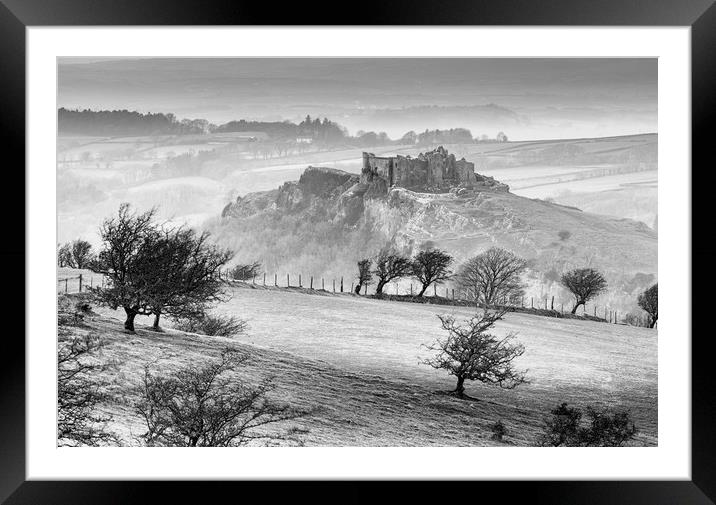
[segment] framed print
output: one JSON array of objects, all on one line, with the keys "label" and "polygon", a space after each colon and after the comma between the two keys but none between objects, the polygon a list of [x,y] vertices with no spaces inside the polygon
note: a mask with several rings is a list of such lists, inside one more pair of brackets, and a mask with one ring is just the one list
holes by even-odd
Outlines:
[{"label": "framed print", "polygon": [[[261,494],[271,479],[308,481],[279,487],[290,497],[326,492],[349,501],[385,492],[357,481],[402,480],[421,497],[443,492],[417,481],[449,481],[457,493],[518,491],[524,498],[553,503],[714,503],[713,382],[708,373],[708,333],[693,325],[692,302],[703,299],[691,271],[712,257],[712,250],[692,245],[709,211],[698,191],[708,186],[706,127],[713,113],[715,8],[708,2],[656,2],[645,5],[510,2],[496,6],[479,2],[445,7],[362,5],[350,23],[332,18],[320,5],[270,12],[256,4],[5,1],[2,7],[3,131],[7,149],[26,170],[14,185],[26,187],[24,237],[4,245],[7,265],[25,262],[25,343],[7,339],[8,366],[3,369],[3,496],[9,503],[126,501],[171,489],[184,502],[203,498],[209,485]],[[353,481],[341,488],[316,481]]]}]

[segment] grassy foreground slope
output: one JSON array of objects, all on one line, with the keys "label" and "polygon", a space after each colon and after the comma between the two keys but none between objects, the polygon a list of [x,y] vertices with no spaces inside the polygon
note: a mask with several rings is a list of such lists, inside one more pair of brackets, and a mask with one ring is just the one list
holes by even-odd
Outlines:
[{"label": "grassy foreground slope", "polygon": [[133,434],[142,433],[140,421],[132,415],[126,401],[127,385],[138,381],[147,362],[163,370],[218,355],[225,345],[236,345],[253,357],[245,370],[247,378],[254,381],[271,374],[277,383],[276,398],[315,411],[309,417],[292,422],[290,426],[309,431],[300,437],[306,445],[417,446],[466,446],[502,444],[491,440],[489,426],[500,419],[508,428],[507,445],[533,445],[548,411],[561,401],[584,406],[589,404],[630,409],[639,429],[635,445],[656,445],[657,426],[657,334],[654,330],[584,321],[546,318],[521,314],[508,314],[495,333],[515,331],[527,350],[516,365],[529,370],[530,383],[508,391],[468,383],[466,392],[478,401],[458,400],[443,393],[455,386],[452,377],[418,363],[428,352],[420,346],[440,335],[435,312],[449,310],[467,317],[469,308],[440,307],[365,299],[350,295],[318,296],[284,290],[237,288],[231,301],[218,310],[249,319],[249,334],[235,339],[200,336],[169,330],[160,335],[142,327],[151,325],[150,319],[138,320],[137,336],[122,333],[121,313],[103,310],[87,323],[105,339],[104,355],[118,364],[110,373],[120,400],[107,407],[119,415],[117,425],[129,425]]}]

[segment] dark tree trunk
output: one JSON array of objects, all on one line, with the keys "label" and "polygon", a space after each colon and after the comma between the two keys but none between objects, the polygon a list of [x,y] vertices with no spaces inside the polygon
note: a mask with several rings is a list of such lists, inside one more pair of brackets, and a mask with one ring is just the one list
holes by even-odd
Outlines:
[{"label": "dark tree trunk", "polygon": [[355,288],[354,290],[355,294],[357,294],[359,295],[362,288],[362,284],[359,283]]},{"label": "dark tree trunk", "polygon": [[655,318],[651,317],[650,320],[649,328],[654,328],[655,325],[657,321],[657,318]]},{"label": "dark tree trunk", "polygon": [[376,289],[376,295],[380,296],[381,294],[382,296],[382,290],[386,283],[386,282],[381,280],[381,281],[378,282]]},{"label": "dark tree trunk", "polygon": [[127,316],[124,326],[125,330],[134,333],[135,331],[134,322],[137,312],[131,309],[125,307],[126,316]]},{"label": "dark tree trunk", "polygon": [[421,289],[417,295],[417,297],[422,297],[424,293],[427,289],[429,285],[430,284],[423,284],[421,288]]},{"label": "dark tree trunk", "polygon": [[584,302],[577,302],[573,308],[571,312],[571,314],[576,314],[577,309],[579,306],[584,304]]},{"label": "dark tree trunk", "polygon": [[157,312],[155,315],[154,322],[152,328],[155,331],[161,331],[161,329],[159,325],[159,323],[161,312]]},{"label": "dark tree trunk", "polygon": [[464,394],[464,389],[465,391],[464,384],[464,377],[458,377],[456,389],[454,391],[458,396],[462,397]]}]

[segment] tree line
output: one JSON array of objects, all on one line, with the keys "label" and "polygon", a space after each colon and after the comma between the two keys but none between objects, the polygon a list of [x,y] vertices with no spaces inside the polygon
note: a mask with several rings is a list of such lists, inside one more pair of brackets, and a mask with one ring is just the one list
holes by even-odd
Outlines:
[{"label": "tree line", "polygon": [[178,119],[173,113],[144,113],[126,110],[114,110],[68,109],[63,107],[58,109],[58,131],[62,134],[73,134],[115,136],[154,135],[197,135],[213,133],[248,132],[265,132],[273,142],[282,141],[293,141],[300,137],[310,138],[313,144],[328,146],[346,144],[359,147],[412,144],[424,145],[445,144],[469,144],[483,142],[506,142],[509,138],[502,132],[498,132],[493,139],[484,134],[475,138],[469,129],[461,128],[426,130],[420,133],[409,131],[397,139],[391,139],[386,132],[365,131],[360,130],[352,137],[345,127],[327,118],[312,118],[309,114],[301,121],[297,123],[290,121],[274,121],[234,120],[218,125],[211,123],[205,119]]},{"label": "tree line", "polygon": [[[522,278],[527,266],[526,260],[503,248],[493,247],[465,261],[453,272],[450,268],[455,261],[451,255],[439,249],[431,248],[419,252],[411,259],[389,248],[382,250],[373,258],[364,258],[357,262],[358,271],[355,293],[360,294],[361,290],[375,281],[376,285],[376,296],[382,296],[384,287],[391,282],[404,278],[415,278],[421,286],[416,296],[421,298],[430,286],[450,280],[478,305],[487,308],[507,303],[516,304],[523,298],[525,285]],[[602,273],[592,268],[576,268],[562,274],[559,281],[575,298],[571,313],[576,315],[577,309],[606,291],[608,284]],[[650,328],[654,327],[658,318],[658,286],[655,284],[639,295],[637,303],[648,315]]]}]

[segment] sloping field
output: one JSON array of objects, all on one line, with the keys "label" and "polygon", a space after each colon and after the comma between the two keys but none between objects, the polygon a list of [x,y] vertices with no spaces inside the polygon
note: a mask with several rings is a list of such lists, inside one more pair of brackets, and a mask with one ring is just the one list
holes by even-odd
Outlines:
[{"label": "sloping field", "polygon": [[[145,363],[154,362],[164,368],[218,354],[227,343],[237,342],[255,358],[246,373],[250,377],[276,376],[279,398],[316,410],[311,416],[296,423],[299,428],[311,430],[301,438],[306,445],[498,445],[490,439],[489,426],[500,419],[508,427],[508,444],[533,445],[548,411],[560,402],[625,408],[631,411],[639,430],[637,445],[656,445],[657,426],[657,334],[655,330],[575,320],[557,319],[520,314],[508,314],[495,333],[515,332],[527,351],[516,364],[527,369],[530,382],[510,391],[469,383],[466,392],[478,401],[459,400],[442,394],[455,386],[452,378],[419,362],[430,353],[422,346],[442,335],[435,313],[448,311],[467,318],[471,309],[372,300],[349,295],[316,295],[297,291],[242,287],[235,288],[232,300],[216,310],[249,319],[248,335],[232,340],[170,332],[158,335],[142,328],[135,337],[121,333],[121,312],[100,311],[111,319],[98,319],[99,330],[109,342],[103,353],[119,364],[113,379],[124,385],[137,380]],[[135,434],[141,429],[126,407],[109,407],[122,413]],[[149,318],[138,320],[139,327],[150,324]]]}]

